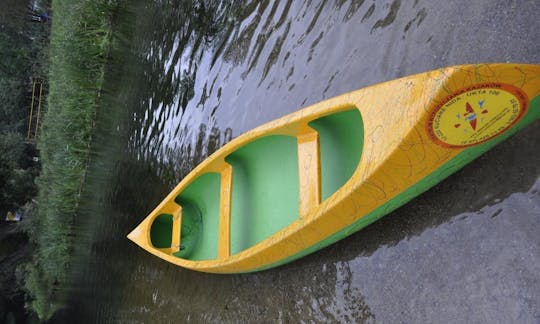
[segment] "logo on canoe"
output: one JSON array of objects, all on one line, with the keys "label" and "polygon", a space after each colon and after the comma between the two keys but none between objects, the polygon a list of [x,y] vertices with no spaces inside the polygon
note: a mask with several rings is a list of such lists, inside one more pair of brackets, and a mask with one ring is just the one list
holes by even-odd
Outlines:
[{"label": "logo on canoe", "polygon": [[427,127],[432,139],[443,146],[457,148],[470,146],[482,143],[491,139],[504,132],[516,123],[524,114],[527,108],[527,96],[519,89],[511,85],[496,83],[491,84],[483,84],[463,89],[449,97],[436,107],[429,118]]}]

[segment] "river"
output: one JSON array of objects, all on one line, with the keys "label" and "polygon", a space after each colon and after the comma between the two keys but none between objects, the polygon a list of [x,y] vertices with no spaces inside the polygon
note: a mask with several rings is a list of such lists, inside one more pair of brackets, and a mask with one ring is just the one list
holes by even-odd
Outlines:
[{"label": "river", "polygon": [[464,1],[391,0],[379,1],[352,0],[314,1],[134,1],[116,17],[115,46],[105,85],[103,110],[99,111],[93,153],[76,229],[77,239],[69,304],[61,317],[90,323],[279,322],[284,323],[351,322],[513,322],[532,323],[540,321],[540,125],[538,121],[413,201],[365,229],[329,247],[290,264],[258,273],[235,275],[213,275],[178,268],[147,253],[125,238],[128,233],[145,217],[180,179],[212,152],[245,131],[320,100],[386,80],[455,64],[510,61],[540,63],[539,1],[504,1],[500,0]]}]

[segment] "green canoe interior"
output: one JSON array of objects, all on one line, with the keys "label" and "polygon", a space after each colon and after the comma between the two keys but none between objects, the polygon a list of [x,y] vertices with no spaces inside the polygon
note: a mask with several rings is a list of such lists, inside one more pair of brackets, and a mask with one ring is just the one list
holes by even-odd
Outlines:
[{"label": "green canoe interior", "polygon": [[[299,216],[299,198],[298,149],[296,137],[272,135],[261,138],[242,147],[229,155],[224,160],[233,167],[231,214],[231,254],[235,254],[253,246],[297,220]],[[209,260],[217,258],[218,242],[220,194],[220,173],[206,173],[196,178],[175,200],[182,208],[181,250],[174,255],[183,258],[193,260]],[[323,201],[339,189],[353,174],[360,160],[364,138],[363,122],[358,109],[351,109],[326,116],[313,121],[308,124],[319,133],[321,165],[321,187]],[[160,214],[151,225],[151,243],[157,248],[169,248],[172,241],[172,214]]]}]

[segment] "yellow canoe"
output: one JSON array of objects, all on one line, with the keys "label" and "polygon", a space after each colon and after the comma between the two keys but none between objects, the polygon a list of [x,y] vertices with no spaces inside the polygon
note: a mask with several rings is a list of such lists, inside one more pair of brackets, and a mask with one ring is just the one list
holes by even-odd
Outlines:
[{"label": "yellow canoe", "polygon": [[216,273],[232,273],[258,271],[286,263],[322,248],[357,231],[380,218],[426,190],[529,123],[540,117],[540,66],[524,64],[479,64],[444,68],[379,84],[345,94],[316,104],[247,132],[224,146],[195,168],[127,237],[149,252],[176,265],[195,270]]}]

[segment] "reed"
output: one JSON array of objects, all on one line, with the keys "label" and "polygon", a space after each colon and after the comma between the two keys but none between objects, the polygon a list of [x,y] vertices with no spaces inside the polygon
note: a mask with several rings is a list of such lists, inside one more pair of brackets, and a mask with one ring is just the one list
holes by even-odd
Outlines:
[{"label": "reed", "polygon": [[108,58],[112,32],[112,23],[116,14],[122,6],[122,0],[53,0],[52,5],[53,16],[49,57],[49,91],[47,103],[47,112],[43,120],[38,146],[41,152],[42,172],[38,180],[39,192],[37,202],[37,215],[33,218],[33,240],[37,247],[32,264],[28,265],[25,270],[25,287],[30,297],[29,307],[44,321],[50,319],[56,311],[64,306],[70,260],[74,242],[73,231],[73,222],[77,218],[81,192],[91,154],[91,147],[96,115],[101,103],[101,94],[105,68]]}]

